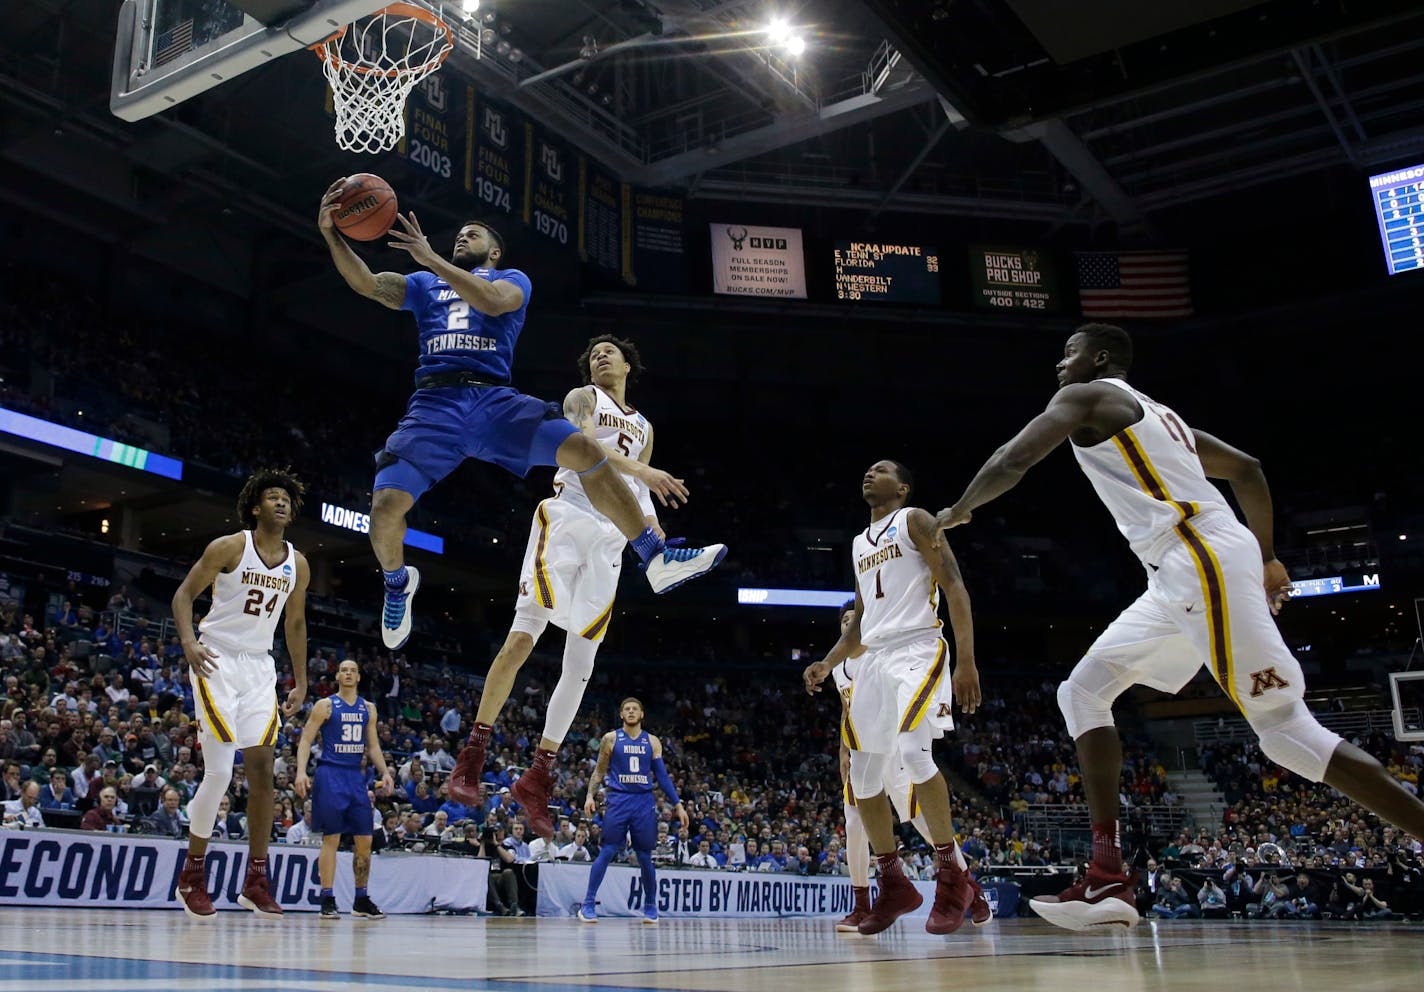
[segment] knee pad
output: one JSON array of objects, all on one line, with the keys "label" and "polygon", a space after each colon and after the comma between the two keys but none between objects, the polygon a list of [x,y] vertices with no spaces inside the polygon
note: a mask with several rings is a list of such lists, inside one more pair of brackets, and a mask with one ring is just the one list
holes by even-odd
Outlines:
[{"label": "knee pad", "polygon": [[[901,746],[900,760],[908,773],[911,784],[920,784],[929,780],[940,772],[934,760],[931,748],[933,738],[928,736],[922,741],[917,734],[901,734],[898,739]],[[921,726],[929,726],[923,722]]]},{"label": "knee pad", "polygon": [[890,755],[852,750],[850,758],[850,779],[853,794],[859,799],[871,798],[884,792],[884,782],[889,769]]},{"label": "knee pad", "polygon": [[1323,781],[1327,766],[1342,738],[1321,725],[1301,699],[1291,704],[1248,716],[1248,721],[1259,736],[1261,749],[1268,759],[1314,782]]},{"label": "knee pad", "polygon": [[547,620],[538,618],[523,612],[517,612],[511,627],[511,632],[519,632],[527,634],[537,643],[548,624]]},{"label": "knee pad", "polygon": [[1074,739],[1091,730],[1113,726],[1112,705],[1120,691],[1109,674],[1105,664],[1090,657],[1084,657],[1057,690],[1057,700],[1070,736]]}]

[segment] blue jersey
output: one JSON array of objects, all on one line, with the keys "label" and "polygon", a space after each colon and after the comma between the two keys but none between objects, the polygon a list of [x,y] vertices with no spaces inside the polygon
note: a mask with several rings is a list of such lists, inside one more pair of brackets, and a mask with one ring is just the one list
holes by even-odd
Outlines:
[{"label": "blue jersey", "polygon": [[366,751],[366,730],[369,714],[366,701],[358,695],[354,704],[348,704],[337,694],[328,697],[332,708],[330,716],[321,728],[321,754],[320,765],[359,768]]},{"label": "blue jersey", "polygon": [[524,323],[531,292],[531,283],[527,276],[517,269],[495,270],[482,267],[471,270],[473,275],[492,281],[509,280],[523,291],[523,303],[516,310],[496,316],[483,314],[459,297],[446,281],[429,271],[420,271],[406,275],[406,294],[401,308],[413,312],[419,330],[420,350],[417,378],[435,373],[464,372],[473,373],[499,384],[509,384],[515,346]]},{"label": "blue jersey", "polygon": [[650,794],[655,786],[655,779],[651,768],[653,749],[649,734],[644,730],[636,737],[629,737],[621,727],[616,732],[608,773],[605,779],[605,787],[609,792],[629,794]]}]

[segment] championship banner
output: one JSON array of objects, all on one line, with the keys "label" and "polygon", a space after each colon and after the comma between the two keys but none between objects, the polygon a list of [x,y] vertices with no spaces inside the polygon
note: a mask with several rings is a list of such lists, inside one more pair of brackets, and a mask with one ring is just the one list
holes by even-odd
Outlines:
[{"label": "championship banner", "polygon": [[467,122],[465,187],[487,212],[517,217],[516,207],[522,207],[524,170],[524,134],[512,111],[503,106],[475,96],[474,87],[467,87]]},{"label": "championship banner", "polygon": [[1060,297],[1055,273],[1049,259],[1041,252],[1035,249],[971,246],[969,250],[971,276],[974,288],[973,303],[978,308],[1003,312],[1014,311],[1052,312],[1059,310]]},{"label": "championship banner", "polygon": [[581,259],[612,273],[622,271],[624,235],[621,206],[621,185],[617,179],[584,157],[579,157],[578,246]]},{"label": "championship banner", "polygon": [[417,85],[406,102],[406,134],[398,146],[399,153],[405,156],[419,172],[427,172],[440,179],[452,180],[466,151],[467,143],[465,132],[468,116],[465,103],[471,96],[468,86],[454,85],[443,74],[435,73]]},{"label": "championship banner", "polygon": [[[810,876],[776,873],[660,869],[657,873],[656,905],[660,916],[675,918],[761,918],[845,916],[853,910],[854,898],[849,877]],[[591,865],[556,863],[539,865],[537,913],[538,917],[573,916],[585,896]],[[614,864],[609,869],[599,892],[595,911],[602,917],[641,917],[648,894],[644,890],[639,869]],[[1020,887],[1012,883],[985,883],[984,893],[996,917],[1017,914]],[[913,883],[925,897],[923,906],[905,918],[924,921],[933,905],[935,882],[919,881]],[[878,895],[878,884],[871,880],[872,899]]]},{"label": "championship banner", "polygon": [[[0,905],[164,909],[182,909],[174,894],[186,851],[186,841],[148,836],[92,832],[0,830]],[[404,914],[427,913],[433,909],[484,910],[487,897],[489,864],[486,860],[397,853],[373,856],[369,889],[383,912]],[[320,887],[317,863],[320,847],[273,845],[270,850],[268,871],[272,895],[286,911],[319,911]],[[207,876],[214,905],[219,909],[237,909],[247,863],[247,844],[218,842],[208,847]],[[335,891],[340,906],[349,908],[355,896],[350,852],[339,853]]]},{"label": "championship banner", "polygon": [[565,145],[531,123],[524,124],[525,166],[523,221],[540,234],[561,245],[568,246],[573,225],[577,178],[573,156]]},{"label": "championship banner", "polygon": [[720,224],[710,224],[713,291],[718,294],[807,299],[801,229]]},{"label": "championship banner", "polygon": [[625,185],[623,195],[625,206],[624,226],[626,245],[622,278],[630,285],[640,285],[662,292],[686,292],[688,282],[683,228],[686,202],[680,194],[634,189]]}]

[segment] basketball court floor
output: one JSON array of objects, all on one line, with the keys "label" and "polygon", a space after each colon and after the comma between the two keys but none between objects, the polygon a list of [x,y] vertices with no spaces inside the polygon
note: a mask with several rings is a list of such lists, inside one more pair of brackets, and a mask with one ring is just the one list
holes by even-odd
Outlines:
[{"label": "basketball court floor", "polygon": [[269,923],[244,914],[225,913],[212,925],[195,924],[176,911],[4,909],[0,912],[0,992],[152,992],[380,989],[402,992],[454,989],[495,992],[686,990],[705,992],[824,992],[839,989],[891,992],[949,989],[977,992],[1176,990],[1246,992],[1269,989],[1389,992],[1417,987],[1424,964],[1424,929],[1411,925],[1283,924],[1175,921],[1143,923],[1129,934],[1072,935],[1036,920],[993,921],[981,931],[938,938],[908,927],[874,938],[834,935],[829,920],[744,921],[665,921],[656,929],[622,918],[590,926],[571,920],[404,916],[375,923],[323,923],[308,913]]}]

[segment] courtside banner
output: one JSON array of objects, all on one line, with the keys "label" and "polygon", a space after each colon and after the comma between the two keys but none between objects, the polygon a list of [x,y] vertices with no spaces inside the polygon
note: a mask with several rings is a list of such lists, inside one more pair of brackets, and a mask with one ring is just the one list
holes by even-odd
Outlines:
[{"label": "courtside banner", "polygon": [[713,289],[718,294],[804,299],[808,296],[801,229],[712,223],[710,227]]},{"label": "courtside banner", "polygon": [[[4,830],[0,832],[0,905],[104,908],[181,909],[174,893],[186,850],[185,841],[147,836],[54,830]],[[373,855],[369,888],[373,899],[385,913],[427,913],[434,909],[483,910],[486,902],[489,866],[487,860],[405,854]],[[271,845],[268,869],[272,894],[286,911],[319,911],[320,886],[317,867],[318,847]],[[214,905],[219,909],[236,909],[248,861],[246,844],[213,843],[207,853],[207,876]],[[338,854],[336,897],[344,912],[355,898],[350,853]]]},{"label": "courtside banner", "polygon": [[[849,877],[803,876],[793,874],[699,870],[658,870],[656,902],[660,917],[711,918],[845,916],[852,911],[854,899]],[[539,867],[537,912],[540,917],[572,916],[584,899],[591,865],[546,862]],[[611,865],[597,896],[596,912],[601,916],[618,917],[642,916],[646,895],[638,869]],[[985,894],[996,916],[1016,914],[1019,898],[1019,886],[1009,883],[984,885]],[[928,916],[934,899],[934,881],[916,881],[915,885],[925,897],[924,905],[907,918],[921,920]],[[872,897],[878,894],[878,885],[872,880]]]}]

